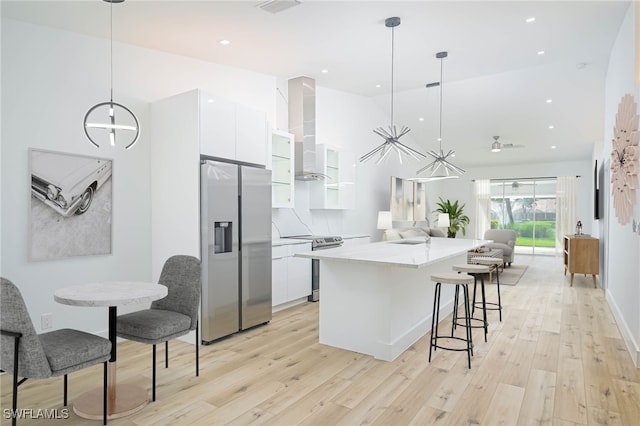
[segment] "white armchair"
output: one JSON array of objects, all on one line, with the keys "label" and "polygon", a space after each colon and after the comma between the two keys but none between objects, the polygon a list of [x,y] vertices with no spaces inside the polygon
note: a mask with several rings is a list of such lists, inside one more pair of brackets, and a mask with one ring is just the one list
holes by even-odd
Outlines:
[{"label": "white armchair", "polygon": [[494,240],[485,246],[489,248],[502,249],[503,251],[503,260],[506,265],[510,266],[514,259],[514,250],[517,234],[515,230],[507,229],[490,229],[485,232],[484,237],[485,240]]}]

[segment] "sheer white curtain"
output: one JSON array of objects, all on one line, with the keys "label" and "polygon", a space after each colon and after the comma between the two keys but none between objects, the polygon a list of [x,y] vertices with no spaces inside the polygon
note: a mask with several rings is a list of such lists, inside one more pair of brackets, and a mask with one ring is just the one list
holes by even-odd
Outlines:
[{"label": "sheer white curtain", "polygon": [[491,191],[490,180],[476,180],[474,184],[475,212],[475,237],[478,239],[482,239],[486,230],[490,229],[491,211]]},{"label": "sheer white curtain", "polygon": [[557,177],[556,204],[556,242],[555,247],[556,255],[562,254],[564,242],[564,235],[573,234],[575,229],[576,219],[576,195],[575,191],[576,183],[576,176],[570,176],[566,177]]}]

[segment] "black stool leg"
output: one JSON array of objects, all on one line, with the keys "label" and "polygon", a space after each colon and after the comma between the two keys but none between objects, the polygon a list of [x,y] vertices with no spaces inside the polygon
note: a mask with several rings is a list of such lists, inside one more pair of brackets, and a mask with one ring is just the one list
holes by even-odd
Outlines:
[{"label": "black stool leg", "polygon": [[456,290],[454,296],[453,314],[452,319],[451,336],[455,335],[454,334],[454,331],[457,325],[458,315],[458,307],[459,301],[458,290],[456,286]]},{"label": "black stool leg", "polygon": [[471,274],[474,278],[473,295],[473,304],[471,305],[472,313],[472,317],[475,311],[476,295],[477,276],[477,274],[473,273],[469,273],[470,276]]},{"label": "black stool leg", "polygon": [[473,353],[472,337],[471,330],[469,298],[468,289],[468,285],[463,283],[463,290],[465,306],[465,320],[467,336],[467,346],[468,364],[469,370],[471,367],[471,356]]},{"label": "black stool leg", "polygon": [[435,287],[433,307],[432,320],[431,334],[430,338],[429,359],[429,363],[431,360],[432,348],[434,348],[436,343],[437,333],[437,323],[436,318],[439,306],[440,287],[440,283],[436,283]]},{"label": "black stool leg", "polygon": [[497,285],[498,303],[499,317],[500,323],[502,320],[502,312],[501,297],[500,292],[499,273],[499,264],[496,264],[496,275]]},{"label": "black stool leg", "polygon": [[[480,277],[481,281],[482,303],[484,327],[484,334],[485,342],[487,342],[488,326],[487,316],[486,305],[485,288],[484,277],[482,274]],[[474,295],[474,306],[475,304],[475,293]]]}]

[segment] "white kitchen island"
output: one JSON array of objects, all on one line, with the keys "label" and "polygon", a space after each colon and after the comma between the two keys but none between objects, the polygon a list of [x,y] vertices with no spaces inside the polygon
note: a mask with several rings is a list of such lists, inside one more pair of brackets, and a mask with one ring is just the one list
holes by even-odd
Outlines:
[{"label": "white kitchen island", "polygon": [[[320,343],[369,355],[381,360],[392,361],[430,330],[433,305],[434,284],[429,278],[435,272],[450,272],[454,263],[467,263],[467,251],[482,246],[490,241],[483,240],[434,238],[427,245],[423,238],[396,240],[317,251],[299,253],[295,256],[320,259],[320,298],[319,337]],[[442,286],[441,318],[452,312],[454,286]]]}]

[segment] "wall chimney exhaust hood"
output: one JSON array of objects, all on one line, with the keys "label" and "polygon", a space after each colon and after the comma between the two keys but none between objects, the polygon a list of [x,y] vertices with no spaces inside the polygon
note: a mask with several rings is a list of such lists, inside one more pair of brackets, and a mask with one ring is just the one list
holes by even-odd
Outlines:
[{"label": "wall chimney exhaust hood", "polygon": [[315,80],[308,77],[302,76],[288,80],[288,100],[289,132],[294,135],[295,157],[295,179],[308,181],[311,180],[320,180],[328,177],[324,174],[317,171],[316,160],[316,144],[315,139],[316,125],[315,110],[316,106],[315,97]]}]

